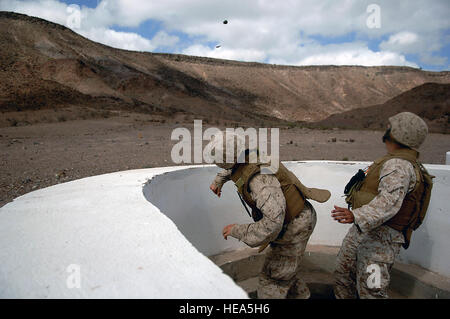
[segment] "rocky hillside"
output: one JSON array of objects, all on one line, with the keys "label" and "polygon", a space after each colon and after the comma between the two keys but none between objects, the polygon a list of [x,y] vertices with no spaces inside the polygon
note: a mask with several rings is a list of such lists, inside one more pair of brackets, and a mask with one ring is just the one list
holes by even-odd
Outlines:
[{"label": "rocky hillside", "polygon": [[358,129],[384,129],[388,122],[388,118],[400,112],[407,111],[412,112],[422,117],[427,123],[431,132],[450,133],[450,84],[426,83],[401,94],[383,104],[353,110],[339,114],[332,115],[328,118],[313,125],[317,127],[336,127]]},{"label": "rocky hillside", "polygon": [[371,105],[382,104],[400,94],[427,82],[450,83],[450,72],[429,72],[407,67],[314,66],[306,67],[283,66],[240,62],[178,55],[137,52],[115,49],[89,40],[60,25],[37,18],[9,12],[0,12],[0,108],[2,112],[78,106],[107,109],[126,109],[143,112],[157,112],[170,116],[176,113],[182,113],[209,118],[269,119],[273,118],[308,122],[322,120],[331,115]]}]

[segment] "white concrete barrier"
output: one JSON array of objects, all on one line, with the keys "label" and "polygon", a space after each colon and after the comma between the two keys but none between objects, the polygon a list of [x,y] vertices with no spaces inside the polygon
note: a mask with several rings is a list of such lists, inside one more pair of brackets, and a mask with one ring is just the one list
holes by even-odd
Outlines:
[{"label": "white concrete barrier", "polygon": [[[242,205],[236,193],[236,189],[233,183],[226,183],[222,191],[222,198],[218,198],[209,190],[209,186],[218,169],[215,165],[211,167],[193,168],[187,169],[156,176],[151,182],[144,186],[144,196],[156,206],[173,221],[190,242],[206,255],[214,255],[244,246],[233,238],[224,241],[221,235],[221,231],[224,226],[233,223],[248,223],[252,222]],[[413,263],[446,276],[450,277],[450,250],[446,248],[450,240],[450,212],[446,200],[450,191],[450,167],[443,165],[426,165],[429,172],[435,176],[432,197],[428,213],[424,223],[413,235],[410,247],[406,250],[402,249],[400,259],[404,262]],[[296,174],[304,184],[310,187],[328,188],[333,194],[329,201],[323,204],[311,201],[317,212],[317,224],[309,243],[322,245],[339,246],[350,226],[337,223],[331,218],[330,213],[334,205],[347,207],[342,193],[345,185],[358,169],[367,167],[370,163],[366,162],[348,162],[309,161],[305,162],[285,162],[286,166]]]},{"label": "white concrete barrier", "polygon": [[[218,168],[214,166],[190,166],[136,170],[96,176],[54,186],[27,194],[0,208],[0,298],[240,298],[246,297],[245,292],[239,287],[205,256],[244,246],[233,238],[222,240],[221,231],[226,224],[251,222],[237,196],[234,185],[230,182],[223,188],[220,200],[208,188]],[[450,190],[450,167],[443,165],[425,165],[436,178],[429,212],[422,227],[414,233],[410,249],[401,253],[402,261],[416,264],[450,278],[450,251],[447,246],[450,241],[450,217],[447,201]],[[332,199],[324,204],[312,202],[317,211],[318,221],[310,243],[335,246],[339,246],[349,227],[331,220],[330,213],[334,204],[344,206],[343,189],[350,177],[360,168],[366,167],[369,163],[308,161],[304,162],[289,162],[285,164],[308,186],[328,188],[332,193]],[[79,269],[80,288],[76,287]]]},{"label": "white concrete barrier", "polygon": [[159,168],[121,172],[92,177],[57,185],[30,193],[20,197],[0,209],[0,298],[202,298],[247,298],[245,291],[240,288],[211,261],[192,246],[178,230],[174,223],[143,197],[142,188],[146,181],[156,175],[185,168]]}]

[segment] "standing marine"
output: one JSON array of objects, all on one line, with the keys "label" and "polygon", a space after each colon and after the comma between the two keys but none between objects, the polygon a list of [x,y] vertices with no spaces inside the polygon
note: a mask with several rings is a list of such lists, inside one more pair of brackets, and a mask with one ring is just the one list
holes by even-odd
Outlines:
[{"label": "standing marine", "polygon": [[[269,173],[262,171],[261,162],[252,163],[249,159],[251,152],[255,152],[259,155],[257,150],[246,149],[243,154],[237,154],[237,150],[234,146],[234,160],[228,163],[216,161],[216,165],[223,169],[215,178],[210,187],[212,191],[220,197],[222,186],[228,181],[233,181],[241,198],[251,209],[251,214],[254,222],[246,224],[234,224],[225,226],[222,233],[225,239],[229,236],[236,238],[251,247],[260,247],[260,252],[270,245],[259,279],[257,291],[258,298],[291,298],[306,299],[310,297],[310,291],[300,275],[300,262],[307,244],[316,224],[316,213],[308,199],[324,202],[330,198],[330,191],[305,187],[294,174],[279,162],[278,171]],[[224,150],[238,144],[231,141],[238,136],[227,132],[223,143],[219,142],[221,138],[214,140],[217,151],[224,143],[223,154],[231,150]],[[241,162],[237,160],[241,156],[246,160]]]},{"label": "standing marine", "polygon": [[432,178],[418,160],[419,154],[417,150],[424,141],[428,132],[428,128],[425,122],[418,116],[409,112],[403,112],[389,118],[388,128],[383,137],[388,154],[376,160],[366,171],[360,170],[350,181],[345,188],[346,200],[352,210],[336,206],[332,212],[332,217],[340,223],[353,224],[344,239],[337,257],[334,292],[337,299],[360,298],[388,298],[387,292],[390,281],[390,273],[396,257],[399,253],[401,246],[407,249],[411,239],[412,232],[420,226],[427,210],[431,194]]}]

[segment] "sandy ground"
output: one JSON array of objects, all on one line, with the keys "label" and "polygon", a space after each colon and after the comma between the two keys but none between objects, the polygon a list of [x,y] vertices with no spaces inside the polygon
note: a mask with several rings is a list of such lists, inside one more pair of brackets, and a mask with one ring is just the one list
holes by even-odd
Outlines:
[{"label": "sandy ground", "polygon": [[[90,176],[124,170],[176,165],[172,162],[170,154],[172,147],[177,142],[170,139],[172,131],[177,127],[187,127],[193,135],[193,121],[184,123],[167,122],[163,123],[146,120],[140,115],[133,115],[126,117],[114,117],[103,119],[81,120],[13,127],[0,128],[0,207],[17,197],[34,190],[56,184]],[[314,130],[302,128],[280,129],[280,160],[353,160],[370,161],[384,154],[385,148],[381,141],[382,131],[322,130]],[[444,164],[446,151],[450,151],[450,135],[430,134],[421,150],[421,158],[423,163]]]}]

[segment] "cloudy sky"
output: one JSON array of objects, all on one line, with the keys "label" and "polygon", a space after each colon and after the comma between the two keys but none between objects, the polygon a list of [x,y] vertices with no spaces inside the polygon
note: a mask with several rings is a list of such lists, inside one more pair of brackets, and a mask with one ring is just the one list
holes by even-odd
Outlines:
[{"label": "cloudy sky", "polygon": [[13,11],[43,18],[67,26],[89,39],[115,47],[131,50],[175,53],[247,61],[293,65],[397,65],[417,67],[433,71],[450,70],[450,0],[279,0],[80,0],[0,0],[0,10]]}]

